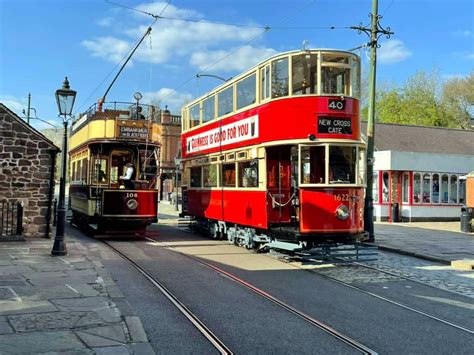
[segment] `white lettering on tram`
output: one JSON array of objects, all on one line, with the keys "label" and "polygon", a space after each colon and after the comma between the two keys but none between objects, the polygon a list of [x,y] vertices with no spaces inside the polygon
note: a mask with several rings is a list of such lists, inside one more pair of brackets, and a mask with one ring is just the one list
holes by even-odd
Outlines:
[{"label": "white lettering on tram", "polygon": [[186,138],[186,143],[187,153],[193,153],[216,147],[240,142],[259,137],[258,124],[258,114],[223,126],[219,128],[217,128],[201,133]]}]

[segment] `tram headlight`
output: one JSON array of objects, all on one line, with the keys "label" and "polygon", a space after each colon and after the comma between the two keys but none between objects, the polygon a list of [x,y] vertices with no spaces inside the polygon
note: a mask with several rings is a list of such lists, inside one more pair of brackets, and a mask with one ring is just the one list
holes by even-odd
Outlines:
[{"label": "tram headlight", "polygon": [[126,202],[127,207],[131,210],[135,210],[138,206],[138,202],[134,199],[131,199]]},{"label": "tram headlight", "polygon": [[346,220],[349,216],[349,208],[345,205],[341,205],[336,209],[335,214],[337,219],[342,220]]}]

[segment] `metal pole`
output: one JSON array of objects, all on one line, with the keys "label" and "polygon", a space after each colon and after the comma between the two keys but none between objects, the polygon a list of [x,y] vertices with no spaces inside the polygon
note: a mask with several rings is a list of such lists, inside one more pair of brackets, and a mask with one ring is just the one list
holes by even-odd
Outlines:
[{"label": "metal pole", "polygon": [[28,100],[27,115],[27,123],[29,126],[30,122],[30,115],[31,99],[31,95],[29,92],[28,96]]},{"label": "metal pole", "polygon": [[62,172],[60,181],[59,202],[57,216],[57,222],[56,233],[53,247],[51,255],[56,256],[62,256],[67,255],[67,250],[64,235],[66,219],[65,191],[65,185],[67,169],[67,132],[68,124],[66,115],[64,115],[64,133],[63,138],[62,161]]},{"label": "metal pole", "polygon": [[178,187],[179,169],[177,165],[176,167],[176,180],[175,185],[176,193],[176,197],[175,210],[178,211],[179,211],[178,202]]},{"label": "metal pole", "polygon": [[376,68],[377,30],[378,32],[378,0],[373,0],[372,5],[371,38],[370,66],[369,83],[368,121],[367,126],[367,184],[365,202],[365,209],[364,220],[365,230],[369,236],[369,242],[374,242],[374,230],[373,213],[374,209],[373,204],[373,188],[374,154],[374,146],[375,126],[374,122],[375,110]]}]

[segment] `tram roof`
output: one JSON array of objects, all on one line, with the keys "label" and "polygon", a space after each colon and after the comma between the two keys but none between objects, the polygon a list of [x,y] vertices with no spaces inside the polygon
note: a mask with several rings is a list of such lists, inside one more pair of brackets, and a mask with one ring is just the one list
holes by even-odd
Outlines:
[{"label": "tram roof", "polygon": [[212,89],[207,91],[205,95],[201,95],[189,102],[183,106],[190,106],[199,100],[206,97],[211,93],[219,90],[219,89],[224,87],[246,75],[249,72],[257,68],[264,63],[272,60],[282,56],[294,54],[299,53],[311,53],[324,52],[341,53],[353,56],[359,58],[357,54],[346,50],[342,50],[329,48],[316,48],[312,49],[303,49],[287,51],[278,53],[271,56],[263,60],[246,70],[233,77],[229,80],[217,86]]}]

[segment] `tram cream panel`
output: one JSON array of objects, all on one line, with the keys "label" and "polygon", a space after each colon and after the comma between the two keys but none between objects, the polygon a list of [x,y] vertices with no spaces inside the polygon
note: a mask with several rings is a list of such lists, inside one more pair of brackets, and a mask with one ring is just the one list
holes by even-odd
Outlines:
[{"label": "tram cream panel", "polygon": [[72,150],[76,147],[84,143],[89,140],[95,139],[106,138],[115,138],[115,120],[93,120],[88,123],[82,128],[78,131],[71,135],[69,143],[69,149]]}]

